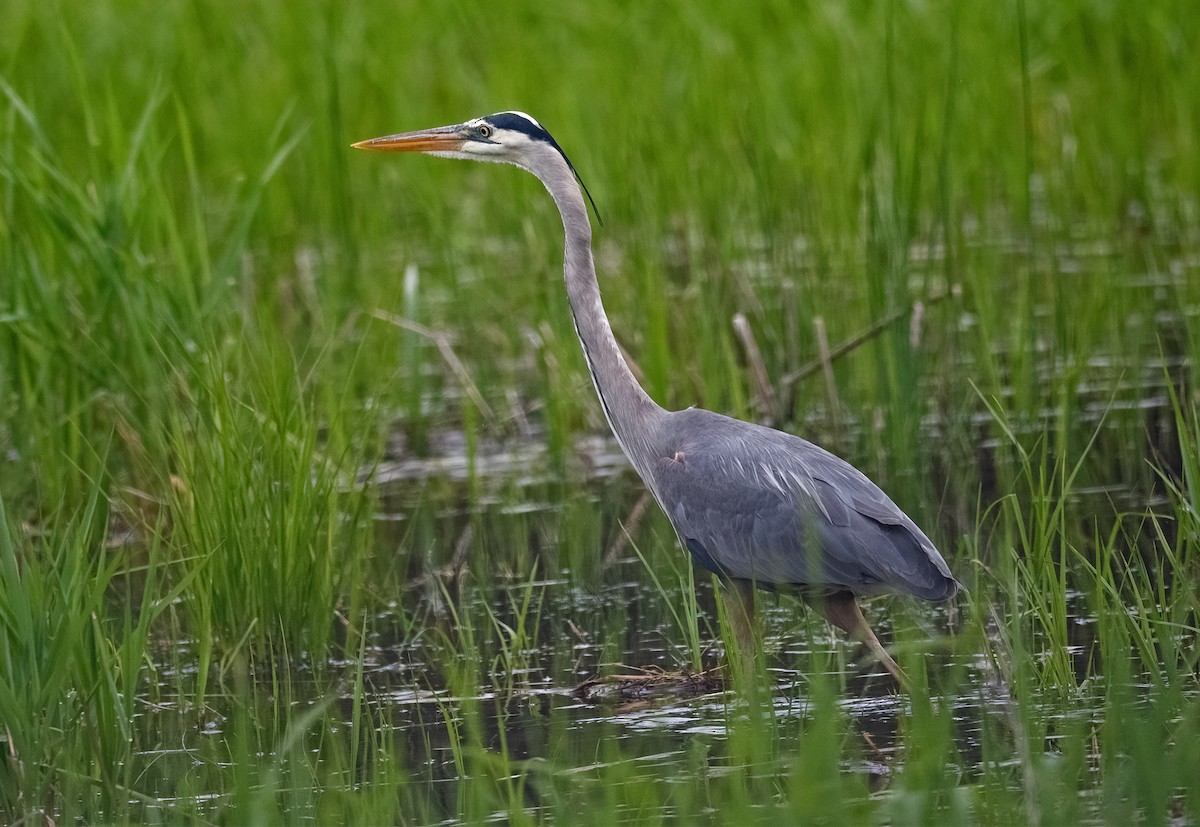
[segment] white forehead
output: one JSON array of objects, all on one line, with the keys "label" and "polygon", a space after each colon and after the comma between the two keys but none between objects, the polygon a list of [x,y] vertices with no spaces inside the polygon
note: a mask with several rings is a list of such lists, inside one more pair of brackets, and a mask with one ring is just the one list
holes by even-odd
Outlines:
[{"label": "white forehead", "polygon": [[506,110],[495,113],[486,117],[477,118],[469,122],[470,125],[479,125],[489,118],[498,115],[515,115],[527,121],[540,130],[545,128],[532,116],[524,112],[517,110]]},{"label": "white forehead", "polygon": [[543,128],[537,120],[528,114],[517,110],[508,110],[507,112],[501,114],[511,114],[523,118],[528,121],[536,127],[540,129]]}]

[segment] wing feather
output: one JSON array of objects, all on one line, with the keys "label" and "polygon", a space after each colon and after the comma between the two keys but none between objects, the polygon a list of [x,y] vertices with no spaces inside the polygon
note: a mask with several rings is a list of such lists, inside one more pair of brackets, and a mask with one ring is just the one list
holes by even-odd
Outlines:
[{"label": "wing feather", "polygon": [[867,477],[834,455],[798,437],[696,409],[673,414],[659,447],[660,458],[651,471],[651,486],[684,543],[701,564],[727,577],[752,580],[777,588],[815,586],[846,588],[858,593],[902,591],[936,601],[949,596],[958,587],[939,552],[914,523]]}]

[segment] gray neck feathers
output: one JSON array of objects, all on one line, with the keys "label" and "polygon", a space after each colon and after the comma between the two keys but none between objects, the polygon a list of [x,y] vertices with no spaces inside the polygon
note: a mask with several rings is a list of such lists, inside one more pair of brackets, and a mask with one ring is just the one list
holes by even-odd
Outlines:
[{"label": "gray neck feathers", "polygon": [[648,443],[654,421],[663,411],[642,389],[622,356],[603,308],[591,248],[591,228],[580,188],[560,153],[547,145],[529,168],[543,183],[554,199],[562,217],[566,237],[564,272],[567,293],[579,339],[607,420],[623,450],[638,471],[642,472],[651,455]]}]

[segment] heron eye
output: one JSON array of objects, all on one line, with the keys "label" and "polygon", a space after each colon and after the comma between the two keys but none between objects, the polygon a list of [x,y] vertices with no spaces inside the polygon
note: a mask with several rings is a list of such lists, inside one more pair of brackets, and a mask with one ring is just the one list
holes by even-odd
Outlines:
[{"label": "heron eye", "polygon": [[493,133],[492,127],[485,125],[481,125],[478,129],[478,134],[480,137],[485,139],[490,138]]}]

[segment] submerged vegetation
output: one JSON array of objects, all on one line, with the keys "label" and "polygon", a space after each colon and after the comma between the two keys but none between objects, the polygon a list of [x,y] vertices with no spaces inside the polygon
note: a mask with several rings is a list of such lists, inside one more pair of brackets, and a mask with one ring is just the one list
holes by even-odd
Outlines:
[{"label": "submerged vegetation", "polygon": [[[16,0],[0,32],[0,820],[6,823],[797,823],[1188,823],[1200,818],[1200,426],[1197,366],[1200,313],[1200,22],[1187,2],[760,4],[536,4],[100,3],[65,8]],[[603,210],[596,254],[608,312],[648,391],[669,408],[696,404],[804,434],[865,469],[938,543],[968,593],[946,612],[886,599],[866,609],[915,682],[910,695],[889,695],[860,656],[790,598],[765,599],[765,651],[756,685],[736,694],[666,695],[650,679],[604,695],[591,679],[648,669],[699,672],[719,665],[721,620],[712,593],[606,440],[562,295],[559,218],[537,183],[514,171],[354,155],[351,141],[515,107],[533,112],[562,142]]]}]

